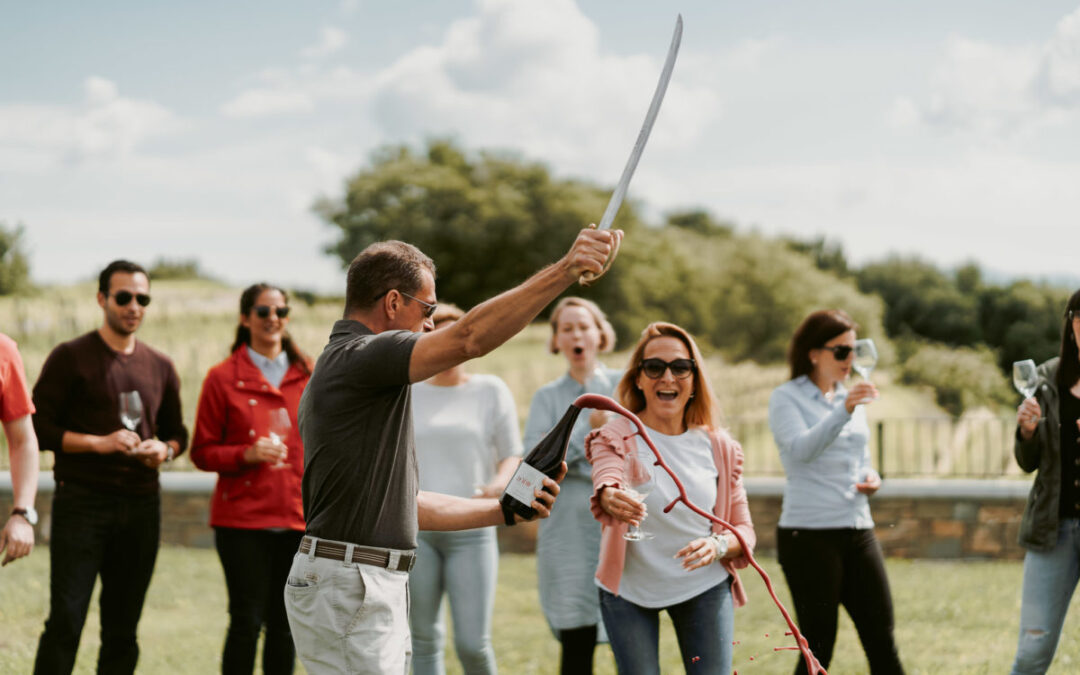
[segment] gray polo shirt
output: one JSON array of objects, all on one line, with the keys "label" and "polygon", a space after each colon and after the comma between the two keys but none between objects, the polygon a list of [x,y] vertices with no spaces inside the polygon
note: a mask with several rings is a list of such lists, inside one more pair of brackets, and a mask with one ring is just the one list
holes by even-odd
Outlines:
[{"label": "gray polo shirt", "polygon": [[299,426],[304,445],[303,503],[308,534],[316,537],[371,546],[408,550],[416,548],[418,474],[413,439],[413,428],[408,375],[411,352],[420,334],[409,331],[388,331],[376,334],[357,321],[337,320],[299,404]]}]

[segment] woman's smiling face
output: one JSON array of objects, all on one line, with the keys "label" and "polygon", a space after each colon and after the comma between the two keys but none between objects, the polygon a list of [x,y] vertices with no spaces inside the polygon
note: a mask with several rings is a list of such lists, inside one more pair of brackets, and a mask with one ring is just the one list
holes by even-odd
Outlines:
[{"label": "woman's smiling face", "polygon": [[[640,368],[640,363],[636,381],[637,386],[644,394],[646,409],[651,417],[672,421],[682,421],[686,407],[694,391],[694,374],[681,379],[675,377],[670,368],[666,368],[660,377],[656,379],[649,378]],[[646,345],[641,360],[658,359],[668,363],[678,359],[691,359],[692,357],[686,345],[678,337],[662,336],[653,339]]]}]

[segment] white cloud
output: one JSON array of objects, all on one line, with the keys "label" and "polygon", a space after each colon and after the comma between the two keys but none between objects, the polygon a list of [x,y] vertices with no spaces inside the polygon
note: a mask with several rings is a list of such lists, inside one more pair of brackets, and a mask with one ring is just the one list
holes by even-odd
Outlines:
[{"label": "white cloud", "polygon": [[290,90],[285,88],[276,89],[264,88],[245,91],[222,106],[221,111],[226,117],[241,118],[260,117],[290,113],[309,112],[314,108],[314,103],[308,95],[301,91]]},{"label": "white cloud", "polygon": [[347,34],[343,30],[333,27],[323,27],[320,36],[319,42],[301,50],[301,55],[308,59],[320,59],[340,50],[347,44]]},{"label": "white cloud", "polygon": [[[601,52],[597,28],[571,0],[483,0],[476,16],[451,23],[439,44],[415,49],[378,74],[373,117],[389,138],[416,137],[417,133],[455,133],[473,146],[516,148],[529,156],[545,159],[572,173],[617,175],[639,129],[667,50],[666,31],[659,31],[654,45],[649,45],[646,54],[618,55]],[[711,81],[687,79],[694,70],[682,70],[677,66],[649,148],[689,148],[719,109],[719,100]]]},{"label": "white cloud", "polygon": [[78,160],[94,157],[106,158],[125,156],[146,140],[175,132],[183,127],[181,121],[168,109],[155,102],[121,96],[117,85],[111,81],[97,76],[84,80],[84,99],[82,105],[70,106],[35,104],[12,104],[0,106],[0,154],[18,151],[35,155],[45,161]]},{"label": "white cloud", "polygon": [[1080,8],[1059,21],[1052,35],[1041,45],[1001,45],[954,36],[946,42],[942,58],[931,75],[929,95],[920,103],[907,96],[898,98],[889,114],[890,121],[899,124],[920,124],[949,131],[971,133],[983,137],[1006,137],[1075,116],[1080,110]]}]

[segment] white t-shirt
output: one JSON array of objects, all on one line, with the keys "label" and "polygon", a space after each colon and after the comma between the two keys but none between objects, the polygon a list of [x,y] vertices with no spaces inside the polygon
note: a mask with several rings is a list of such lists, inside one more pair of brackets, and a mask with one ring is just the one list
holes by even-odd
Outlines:
[{"label": "white t-shirt", "polygon": [[[679,495],[674,482],[663,469],[650,463],[653,474],[654,487],[645,499],[648,514],[640,527],[655,536],[652,540],[628,542],[623,571],[617,593],[626,600],[643,607],[656,608],[667,607],[693,598],[727,579],[728,573],[721,564],[714,563],[689,572],[682,568],[682,560],[674,555],[693,540],[711,534],[711,522],[678,503],[667,515],[662,510]],[[649,435],[667,463],[683,483],[690,501],[710,513],[716,503],[718,474],[709,437],[703,430],[693,429],[676,436],[670,436],[649,429]],[[639,436],[636,441],[640,452],[652,453]]]},{"label": "white t-shirt", "polygon": [[466,497],[472,497],[476,487],[488,483],[494,476],[497,465],[505,459],[523,454],[515,406],[511,392],[501,379],[492,375],[472,375],[467,382],[454,386],[436,386],[423,382],[412,385],[412,409],[416,455],[419,472],[419,489]]}]

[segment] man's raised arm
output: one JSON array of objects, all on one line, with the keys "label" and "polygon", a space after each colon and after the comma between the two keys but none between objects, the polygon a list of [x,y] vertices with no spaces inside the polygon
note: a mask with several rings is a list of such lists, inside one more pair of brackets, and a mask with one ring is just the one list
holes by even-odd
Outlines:
[{"label": "man's raised arm", "polygon": [[505,342],[523,329],[553,300],[587,271],[599,274],[622,236],[622,231],[587,229],[581,231],[569,251],[561,260],[537,273],[520,285],[478,305],[447,329],[423,334],[417,341],[410,359],[409,378],[411,382],[421,381],[463,362],[486,354]]}]

